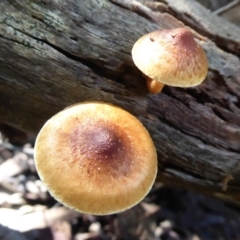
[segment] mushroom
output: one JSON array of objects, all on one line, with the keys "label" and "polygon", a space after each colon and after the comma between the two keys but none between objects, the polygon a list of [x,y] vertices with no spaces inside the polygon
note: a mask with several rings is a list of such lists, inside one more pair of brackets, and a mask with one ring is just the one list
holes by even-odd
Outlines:
[{"label": "mushroom", "polygon": [[181,87],[193,87],[199,85],[206,77],[208,69],[208,63],[206,55],[203,49],[194,39],[192,32],[185,28],[175,28],[177,29],[155,31],[141,37],[134,45],[132,51],[132,57],[135,64],[143,73],[146,77],[148,89],[152,93],[160,93],[165,83],[170,86]]},{"label": "mushroom", "polygon": [[85,213],[100,215],[112,214],[130,208],[142,200],[150,190],[156,177],[157,169],[157,159],[156,150],[152,140],[148,132],[138,119],[126,111],[116,106],[110,104],[99,102],[87,102],[77,104],[65,109],[54,116],[49,120],[45,124],[38,135],[36,141],[34,154],[36,167],[40,177],[54,197],[65,205],[78,211]]}]

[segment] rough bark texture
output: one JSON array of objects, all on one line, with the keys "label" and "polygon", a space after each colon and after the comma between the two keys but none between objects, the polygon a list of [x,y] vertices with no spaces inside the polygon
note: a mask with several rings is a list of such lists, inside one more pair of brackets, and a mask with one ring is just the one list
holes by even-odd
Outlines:
[{"label": "rough bark texture", "polygon": [[[240,29],[228,22],[214,15],[193,0],[136,1],[116,0],[0,0],[0,120],[36,134],[47,119],[57,112],[71,104],[87,100],[100,100],[119,105],[139,118],[149,131],[155,143],[158,152],[159,164],[158,180],[163,182],[191,188],[227,199],[236,201],[240,200],[240,62]],[[144,34],[160,28],[172,28],[185,25],[195,30],[196,37],[205,50],[209,60],[209,70],[207,78],[199,87],[188,89],[173,88],[165,86],[162,94],[154,95],[148,93],[141,74],[134,65],[131,58],[131,48],[135,41]]]}]

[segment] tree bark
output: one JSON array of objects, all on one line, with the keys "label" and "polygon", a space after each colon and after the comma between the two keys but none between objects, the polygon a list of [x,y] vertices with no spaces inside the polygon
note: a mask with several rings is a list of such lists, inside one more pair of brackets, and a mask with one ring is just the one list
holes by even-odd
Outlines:
[{"label": "tree bark", "polygon": [[[72,104],[83,101],[96,100],[108,102],[120,106],[138,117],[149,131],[157,148],[159,164],[158,181],[192,189],[237,202],[240,198],[240,71],[240,29],[232,24],[214,15],[195,1],[191,0],[135,1],[120,0],[1,0],[0,7],[0,121],[30,132],[37,133],[46,120],[59,111]],[[205,50],[209,61],[209,71],[205,82],[196,88],[183,89],[164,86],[162,94],[154,95],[147,93],[145,82],[139,70],[134,66],[131,56],[131,48],[137,39],[148,32],[161,28],[173,28],[185,25],[195,31],[195,37]]]}]

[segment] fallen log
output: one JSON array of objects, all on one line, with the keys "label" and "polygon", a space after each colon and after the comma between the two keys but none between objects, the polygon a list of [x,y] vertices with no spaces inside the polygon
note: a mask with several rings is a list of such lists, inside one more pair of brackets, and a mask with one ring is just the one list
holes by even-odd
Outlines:
[{"label": "fallen log", "polygon": [[[69,105],[86,100],[101,100],[120,106],[139,118],[149,131],[157,148],[159,163],[158,181],[191,189],[238,202],[240,198],[240,101],[240,28],[213,14],[195,1],[187,0],[139,1],[121,0],[73,0],[63,1],[41,0],[1,0],[0,5],[0,121],[11,125],[19,129],[36,134],[47,119]],[[148,93],[143,77],[133,63],[131,56],[131,49],[135,41],[144,34],[157,29],[169,29],[186,25],[194,31],[195,37],[205,50],[209,61],[209,69],[207,77],[203,84],[195,88],[183,89],[165,86],[161,94],[154,95]]]}]

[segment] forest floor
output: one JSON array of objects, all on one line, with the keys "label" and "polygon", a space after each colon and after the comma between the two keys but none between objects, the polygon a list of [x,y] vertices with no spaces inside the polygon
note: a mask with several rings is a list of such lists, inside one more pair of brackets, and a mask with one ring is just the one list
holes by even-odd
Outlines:
[{"label": "forest floor", "polygon": [[97,216],[82,214],[74,211],[63,206],[52,198],[39,178],[34,165],[33,152],[34,139],[31,143],[14,145],[5,140],[0,133],[0,240],[88,240],[116,240],[120,239],[125,240],[198,240],[240,240],[240,208],[217,199],[215,199],[182,189],[176,189],[164,186],[161,184],[156,184],[146,198],[139,204],[131,209],[121,213],[107,216]]}]

